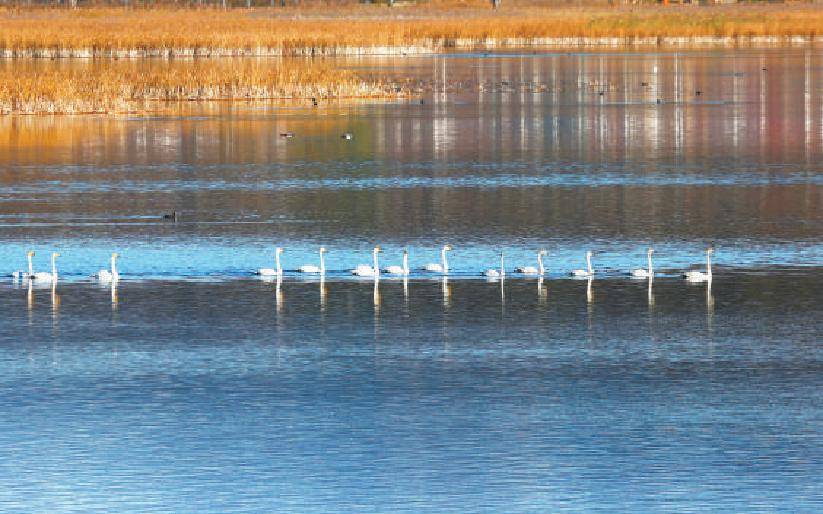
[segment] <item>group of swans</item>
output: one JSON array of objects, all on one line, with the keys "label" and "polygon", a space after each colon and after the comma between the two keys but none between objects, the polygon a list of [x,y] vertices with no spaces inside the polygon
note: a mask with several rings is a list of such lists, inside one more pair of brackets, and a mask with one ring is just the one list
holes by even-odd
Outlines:
[{"label": "group of swans", "polygon": [[[372,254],[372,264],[361,264],[350,271],[354,275],[364,277],[378,277],[382,274],[407,277],[410,273],[408,251],[403,249],[402,264],[389,266],[381,269],[379,265],[379,255],[382,251],[381,246],[374,246]],[[44,283],[57,281],[58,277],[56,259],[61,255],[55,252],[51,254],[52,272],[34,272],[33,265],[34,250],[29,250],[27,254],[27,271],[15,271],[12,275],[15,280],[28,280]],[[706,250],[706,271],[693,270],[685,272],[682,276],[689,282],[712,282],[712,268],[711,257],[714,249],[710,247]],[[543,277],[546,273],[543,258],[548,252],[542,248],[537,254],[537,266],[526,266],[514,268],[517,274]],[[452,250],[451,245],[444,245],[441,249],[441,263],[428,263],[420,269],[423,271],[447,275],[450,270],[448,263],[447,252]],[[111,269],[102,269],[91,276],[101,282],[119,281],[120,275],[117,268],[118,253],[111,253]],[[277,247],[274,252],[275,268],[259,268],[255,273],[263,277],[280,277],[284,274],[280,258],[285,248]],[[296,270],[301,273],[325,275],[326,270],[325,261],[326,248],[322,246],[319,250],[319,265],[305,263]],[[654,249],[650,248],[647,251],[647,267],[635,269],[627,273],[633,278],[652,279],[654,275],[653,258]],[[570,272],[571,276],[591,279],[596,275],[592,263],[593,252],[587,251],[585,255],[586,269],[577,269]],[[491,268],[482,274],[491,279],[503,279],[506,274],[504,254],[500,252],[500,269]]]},{"label": "group of swans", "polygon": [[[410,272],[408,250],[403,250],[402,264],[388,266],[381,269],[379,263],[379,254],[383,252],[381,246],[374,246],[372,253],[372,264],[360,264],[350,271],[352,275],[363,277],[378,277],[382,274],[400,276],[408,276]],[[549,255],[545,249],[541,249],[536,253],[537,266],[522,266],[514,269],[514,273],[521,275],[537,276],[541,277],[548,274],[542,257]],[[706,271],[688,271],[683,274],[683,278],[690,282],[707,282],[712,280],[711,257],[713,250],[710,246],[706,251]],[[422,271],[447,275],[450,271],[447,253],[453,249],[450,245],[444,245],[440,252],[440,263],[430,263],[420,268]],[[628,275],[634,278],[651,279],[655,275],[653,261],[654,248],[648,248],[647,253],[647,268],[639,268],[629,271]],[[319,251],[319,265],[307,264],[298,268],[297,272],[309,274],[326,274],[324,254],[328,251],[322,246]],[[572,270],[569,275],[581,278],[592,278],[596,275],[592,263],[593,251],[587,251],[585,255],[586,268]],[[263,276],[282,276],[283,272],[280,260],[283,248],[277,247],[275,251],[275,269],[267,268],[258,270],[256,274]],[[500,268],[489,268],[481,274],[490,279],[504,278],[506,274],[504,253],[500,252]]]},{"label": "group of swans", "polygon": [[[60,254],[56,252],[51,253],[51,272],[35,272],[33,268],[33,263],[32,259],[35,255],[34,250],[29,250],[26,255],[27,257],[27,267],[28,271],[16,271],[12,273],[13,280],[27,280],[40,283],[56,283],[58,279],[58,274],[56,261]],[[111,269],[102,269],[91,276],[101,282],[110,282],[119,280],[120,276],[117,270],[116,260],[120,256],[116,253],[112,253],[111,258]]]},{"label": "group of swans", "polygon": [[55,252],[51,254],[51,265],[52,269],[51,273],[47,272],[35,272],[33,268],[33,258],[35,254],[34,250],[29,250],[26,255],[27,257],[27,271],[16,271],[12,273],[12,277],[16,280],[28,280],[41,283],[47,283],[56,282],[58,278],[56,263],[56,259],[61,255]]}]

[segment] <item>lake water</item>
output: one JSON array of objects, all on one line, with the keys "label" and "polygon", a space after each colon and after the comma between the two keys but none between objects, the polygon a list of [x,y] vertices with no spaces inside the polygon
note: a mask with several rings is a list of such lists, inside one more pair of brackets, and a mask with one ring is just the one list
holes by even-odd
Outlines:
[{"label": "lake water", "polygon": [[[35,269],[48,270],[50,252],[59,251],[60,280],[55,288],[0,282],[0,450],[0,508],[12,511],[491,511],[819,511],[823,502],[823,400],[823,301],[823,52],[814,48],[776,49],[476,54],[339,61],[363,74],[413,76],[422,100],[303,104],[249,103],[193,105],[148,116],[0,117],[0,275],[26,268],[25,251],[35,249]],[[414,271],[409,279],[353,280],[348,269],[371,260],[371,247],[380,244],[382,263],[398,265],[406,248],[413,268],[439,260],[439,246],[451,243],[449,278]],[[329,248],[325,281],[287,271],[280,283],[254,279],[251,270],[273,266],[273,247],[282,245],[285,269],[316,262],[319,245]],[[502,285],[478,277],[505,253],[508,266],[533,265],[538,248],[548,250],[545,281],[508,276]],[[684,284],[679,272],[702,265],[706,246],[713,245],[717,265],[712,286]],[[123,278],[114,290],[86,278],[118,251]],[[625,271],[642,266],[652,245],[660,275],[652,284],[624,278]],[[593,281],[566,279],[569,269],[583,267],[589,249],[599,276]],[[177,224],[161,218],[174,210],[181,215]]]}]

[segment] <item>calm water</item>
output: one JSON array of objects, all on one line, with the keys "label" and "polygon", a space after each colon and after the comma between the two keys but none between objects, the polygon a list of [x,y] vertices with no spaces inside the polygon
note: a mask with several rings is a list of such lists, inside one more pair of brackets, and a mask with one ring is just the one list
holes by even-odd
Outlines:
[{"label": "calm water", "polygon": [[[0,275],[25,267],[25,250],[36,249],[35,269],[46,270],[50,251],[60,251],[61,280],[55,289],[0,282],[0,452],[0,509],[15,511],[556,511],[819,511],[823,502],[823,401],[823,301],[823,51],[805,48],[644,53],[567,53],[445,56],[344,61],[359,72],[413,76],[424,101],[311,105],[239,104],[198,105],[149,117],[0,117]],[[416,272],[409,280],[352,280],[345,270],[370,260],[371,246],[381,244],[383,264],[400,264],[401,250],[408,247],[412,267],[435,261],[444,242],[453,245],[449,280]],[[247,272],[272,263],[272,249],[283,245],[285,269],[316,262],[317,246],[328,246],[329,277],[322,282],[288,273],[280,284],[255,280]],[[532,265],[537,248],[547,248],[548,279],[477,280],[505,252],[509,266]],[[715,246],[718,269],[712,287],[684,284],[677,273],[701,262],[706,244]],[[119,251],[124,279],[114,291],[85,278],[105,266],[112,251]],[[651,285],[622,278],[623,271],[643,265],[651,244],[662,275]],[[564,277],[591,248],[599,277],[591,283]],[[178,224],[161,220],[172,209],[181,213]],[[99,62],[40,65],[98,66]]]}]

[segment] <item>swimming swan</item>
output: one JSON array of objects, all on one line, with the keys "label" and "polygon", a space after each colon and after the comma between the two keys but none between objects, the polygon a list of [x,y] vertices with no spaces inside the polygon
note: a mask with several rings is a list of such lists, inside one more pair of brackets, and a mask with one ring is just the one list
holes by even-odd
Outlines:
[{"label": "swimming swan", "polygon": [[30,276],[31,279],[36,282],[56,282],[58,278],[57,270],[56,265],[56,258],[60,256],[60,254],[55,252],[51,254],[52,271],[51,273],[45,272],[37,272]]},{"label": "swimming swan", "polygon": [[355,269],[351,270],[353,275],[369,277],[375,277],[379,276],[380,272],[378,261],[378,253],[382,251],[379,245],[373,248],[373,266],[370,266],[362,264],[358,265]]},{"label": "swimming swan", "polygon": [[284,249],[278,246],[275,250],[275,261],[276,269],[267,268],[263,268],[259,269],[255,272],[256,275],[265,276],[282,276],[282,269],[280,259],[280,255],[283,253]]},{"label": "swimming swan", "polygon": [[34,276],[32,259],[35,254],[34,250],[30,250],[26,253],[28,268],[28,272],[20,271],[16,271],[12,273],[13,280],[18,280],[27,279]]},{"label": "swimming swan", "polygon": [[538,267],[536,268],[532,266],[519,267],[515,269],[516,273],[531,275],[543,276],[545,272],[542,257],[547,254],[547,250],[543,249],[537,253],[537,259]]},{"label": "swimming swan", "polygon": [[579,269],[573,270],[571,273],[572,276],[581,277],[594,277],[594,271],[592,267],[591,260],[592,255],[593,255],[591,251],[587,251],[586,256],[587,270]]},{"label": "swimming swan", "polygon": [[102,269],[92,276],[102,282],[110,282],[114,280],[119,280],[119,273],[116,266],[116,261],[119,256],[117,253],[112,253],[111,258],[111,270]]},{"label": "swimming swan", "polygon": [[654,249],[650,248],[647,250],[647,254],[648,268],[646,269],[640,268],[632,270],[629,274],[634,278],[649,278],[653,277],[654,273],[653,267],[652,256],[654,252]]},{"label": "swimming swan", "polygon": [[434,263],[430,263],[422,268],[426,271],[438,273],[442,273],[446,274],[449,270],[446,251],[452,251],[452,247],[447,244],[442,247],[441,252],[441,264]]},{"label": "swimming swan", "polygon": [[383,269],[383,272],[388,274],[395,275],[409,275],[408,256],[408,251],[404,249],[403,254],[403,265],[401,266],[395,265],[389,266]]},{"label": "swimming swan", "polygon": [[505,275],[504,256],[502,252],[500,254],[500,270],[493,269],[489,269],[484,272],[484,275],[489,278],[504,278]]},{"label": "swimming swan", "polygon": [[711,282],[712,278],[711,256],[714,248],[710,247],[706,251],[706,272],[698,271],[694,270],[685,272],[683,276],[688,282]]},{"label": "swimming swan", "polygon": [[324,255],[327,251],[324,246],[319,249],[319,256],[320,264],[319,266],[307,264],[300,267],[298,272],[305,273],[319,274],[324,275],[325,273],[325,268]]}]

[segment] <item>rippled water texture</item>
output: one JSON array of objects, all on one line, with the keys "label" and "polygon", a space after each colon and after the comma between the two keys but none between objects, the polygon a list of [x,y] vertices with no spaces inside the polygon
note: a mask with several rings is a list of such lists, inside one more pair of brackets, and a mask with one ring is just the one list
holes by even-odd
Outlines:
[{"label": "rippled water texture", "polygon": [[[59,251],[60,282],[54,287],[0,281],[0,508],[10,511],[337,512],[770,511],[812,512],[821,510],[823,391],[823,174],[823,53],[818,49],[466,55],[339,61],[363,74],[417,77],[422,97],[394,103],[194,104],[148,116],[0,117],[0,275],[25,268],[25,250],[36,249],[35,270],[47,270],[51,251]],[[381,244],[383,264],[399,264],[405,247],[413,269],[437,260],[442,244],[452,244],[449,278],[415,271],[409,279],[353,280],[348,271]],[[503,284],[478,277],[505,253],[507,266],[533,265],[538,248],[548,249],[546,280],[508,276]],[[702,265],[706,246],[715,247],[716,273],[711,285],[684,283],[679,272]],[[123,278],[115,289],[87,279],[118,251]],[[625,278],[625,271],[644,265],[646,247],[654,246],[659,275],[652,283]],[[329,248],[327,279],[303,278],[292,270],[316,260],[319,245]],[[248,272],[273,265],[273,247],[284,246],[282,281],[259,281]],[[568,280],[569,269],[584,267],[584,251],[594,250],[595,280]],[[101,66],[105,62],[57,62],[41,66]],[[181,216],[176,223],[161,218],[174,210]]]}]

